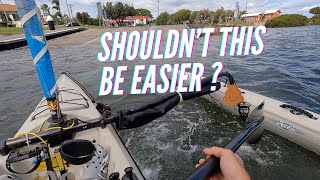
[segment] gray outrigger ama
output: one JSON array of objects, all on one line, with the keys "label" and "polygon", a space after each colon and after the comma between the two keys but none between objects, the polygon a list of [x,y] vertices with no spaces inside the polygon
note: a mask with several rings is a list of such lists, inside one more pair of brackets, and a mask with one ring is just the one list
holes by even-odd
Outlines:
[{"label": "gray outrigger ama", "polygon": [[[241,93],[244,98],[244,103],[238,104],[234,106],[231,106],[225,103],[224,98],[226,95],[229,88],[225,86],[221,86],[219,90],[213,93],[202,96],[205,99],[223,109],[233,114],[240,116],[246,116],[251,113],[253,109],[257,107],[261,101],[265,102],[264,114],[265,114],[264,128],[285,138],[303,147],[320,155],[320,114],[302,109],[278,100],[243,89],[240,89]],[[184,84],[187,84],[191,74],[187,73],[188,78]],[[236,95],[229,97],[235,99],[238,97]]]}]

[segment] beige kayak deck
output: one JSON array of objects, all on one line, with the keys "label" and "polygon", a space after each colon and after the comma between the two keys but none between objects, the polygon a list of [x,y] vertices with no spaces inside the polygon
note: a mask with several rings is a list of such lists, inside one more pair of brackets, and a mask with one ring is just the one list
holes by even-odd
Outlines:
[{"label": "beige kayak deck", "polygon": [[[117,133],[112,125],[108,125],[105,129],[99,128],[95,128],[77,133],[74,139],[84,139],[97,142],[95,143],[102,145],[107,151],[109,156],[108,177],[112,172],[120,172],[120,179],[124,174],[124,169],[127,167],[133,167],[134,171],[140,180],[144,178],[134,161],[119,137]],[[61,92],[59,96],[61,103],[61,109],[63,114],[67,114],[68,118],[77,118],[83,121],[99,118],[100,115],[95,106],[90,99],[81,89],[81,88],[66,75],[62,75],[57,82],[58,87]],[[47,109],[46,101],[44,98],[25,122],[16,135],[27,132],[37,132],[42,123],[47,120],[50,115],[49,111]],[[77,166],[72,166],[68,168],[68,179],[81,179],[82,171],[84,165],[79,165]],[[14,163],[13,168],[22,172],[25,172],[33,167],[32,159],[17,163]],[[7,156],[0,156],[0,175],[7,174],[13,174],[6,170],[6,162]],[[27,175],[18,175],[23,179],[33,179],[37,176],[42,177],[46,172],[34,172]],[[51,153],[59,147],[49,149]],[[55,173],[59,176],[59,173]]]}]

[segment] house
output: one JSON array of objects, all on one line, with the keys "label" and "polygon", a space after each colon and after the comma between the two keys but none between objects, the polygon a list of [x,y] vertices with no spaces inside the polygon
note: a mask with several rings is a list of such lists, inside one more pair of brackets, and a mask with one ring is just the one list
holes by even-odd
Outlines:
[{"label": "house", "polygon": [[255,22],[253,23],[258,22],[260,22],[262,19],[262,13],[253,13],[249,14],[245,14],[240,17],[242,18],[247,22]]},{"label": "house", "polygon": [[245,20],[247,22],[259,23],[260,22],[265,22],[272,19],[276,17],[279,17],[281,14],[282,13],[281,10],[277,9],[278,10],[267,10],[267,11],[263,13],[259,13],[245,14],[240,17]]},{"label": "house", "polygon": [[[123,20],[122,25],[125,26],[134,26],[147,25],[149,20],[150,20],[152,19],[148,16],[128,16]],[[106,20],[106,22],[105,23],[110,26],[117,26],[117,24],[116,20]]]},{"label": "house", "polygon": [[[22,27],[22,26],[17,10],[16,5],[12,4],[0,4],[0,26],[5,26],[10,25],[8,26]],[[49,14],[44,13],[42,9],[41,11],[41,5],[39,4],[37,4],[39,14],[43,23],[45,23],[45,20],[48,15]]]},{"label": "house", "polygon": [[152,19],[148,16],[133,16],[133,22],[134,20],[133,26],[142,25],[147,25],[149,20],[150,20]]},{"label": "house", "polygon": [[7,26],[7,23],[10,26],[14,26],[21,27],[21,22],[19,17],[18,14],[16,6],[11,4],[0,4],[0,24],[4,25],[2,26]]},{"label": "house", "polygon": [[281,10],[277,9],[275,10],[267,10],[264,14],[264,20],[265,22],[272,19],[276,17],[279,17],[281,14],[282,13]]}]

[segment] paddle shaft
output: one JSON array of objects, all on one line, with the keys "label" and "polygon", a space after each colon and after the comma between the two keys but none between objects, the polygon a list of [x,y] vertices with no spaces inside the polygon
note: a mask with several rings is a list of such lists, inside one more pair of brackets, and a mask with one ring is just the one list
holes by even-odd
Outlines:
[{"label": "paddle shaft", "polygon": [[[220,170],[220,159],[214,156],[209,157],[204,163],[194,170],[186,179],[187,180],[207,180],[211,178],[214,174]],[[229,149],[234,152],[256,131],[261,125],[263,120],[263,118],[255,122],[251,123],[247,125],[245,129],[234,138],[223,148],[228,149]]]}]

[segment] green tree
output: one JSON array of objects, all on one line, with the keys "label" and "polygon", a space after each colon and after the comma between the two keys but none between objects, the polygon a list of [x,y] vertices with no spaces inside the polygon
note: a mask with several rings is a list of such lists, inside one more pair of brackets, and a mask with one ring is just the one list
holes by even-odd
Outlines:
[{"label": "green tree", "polygon": [[152,13],[148,10],[143,8],[137,8],[139,9],[135,9],[135,14],[138,15],[145,16],[149,16],[150,18],[154,18],[153,17]]},{"label": "green tree", "polygon": [[309,10],[310,13],[315,15],[320,14],[320,6],[316,6],[318,7],[314,7]]},{"label": "green tree", "polygon": [[56,12],[53,16],[55,18],[62,18],[62,14],[60,12]]},{"label": "green tree", "polygon": [[91,18],[89,14],[86,12],[81,12],[83,13],[77,12],[76,15],[77,20],[82,24],[88,25],[90,22],[90,18]]},{"label": "green tree", "polygon": [[57,18],[62,18],[62,12],[61,14],[60,4],[59,0],[52,0],[51,2],[53,6],[52,9],[54,9],[58,11],[59,12],[56,12],[54,16]]},{"label": "green tree", "polygon": [[311,8],[309,12],[312,14],[314,14],[314,16],[310,19],[312,24],[315,25],[320,25],[320,8],[319,6],[317,7]]},{"label": "green tree", "polygon": [[135,16],[136,15],[136,11],[134,7],[127,4],[124,4],[125,17],[128,16]]},{"label": "green tree", "polygon": [[309,19],[305,16],[298,14],[287,14],[274,18],[269,21],[266,22],[265,26],[269,28],[280,27],[288,27],[303,26],[307,25],[309,23]]},{"label": "green tree", "polygon": [[99,26],[99,19],[97,18],[90,18],[88,24],[89,25]]},{"label": "green tree", "polygon": [[211,14],[209,9],[202,9],[204,10],[200,10],[198,15],[200,18],[202,22],[209,21],[210,21],[210,18]]},{"label": "green tree", "polygon": [[214,19],[215,19],[217,23],[221,22],[223,18],[224,19],[226,17],[226,13],[223,7],[222,7],[218,9],[217,9],[214,15]]},{"label": "green tree", "polygon": [[114,14],[113,9],[113,3],[111,2],[107,2],[105,6],[105,10],[106,16],[108,19],[113,19],[113,12]]},{"label": "green tree", "polygon": [[320,14],[317,14],[315,15],[310,19],[312,24],[315,25],[320,25]]},{"label": "green tree", "polygon": [[190,19],[191,15],[191,10],[187,9],[182,9],[176,12],[177,13],[172,14],[172,19],[174,24],[181,24],[186,21]]},{"label": "green tree", "polygon": [[50,7],[46,4],[42,4],[41,6],[41,10],[42,9],[44,13],[46,13],[50,15]]},{"label": "green tree", "polygon": [[196,23],[198,19],[198,15],[199,11],[192,11],[189,19],[189,23],[192,24]]},{"label": "green tree", "polygon": [[135,15],[135,11],[134,7],[127,4],[123,4],[122,2],[118,2],[115,4],[114,4],[111,2],[107,2],[106,5],[105,9],[107,18],[110,19],[114,20],[118,23],[119,27],[123,21],[127,16],[131,16]]},{"label": "green tree", "polygon": [[170,16],[167,12],[162,12],[156,19],[156,24],[159,25],[167,25],[169,20]]}]

